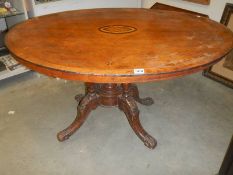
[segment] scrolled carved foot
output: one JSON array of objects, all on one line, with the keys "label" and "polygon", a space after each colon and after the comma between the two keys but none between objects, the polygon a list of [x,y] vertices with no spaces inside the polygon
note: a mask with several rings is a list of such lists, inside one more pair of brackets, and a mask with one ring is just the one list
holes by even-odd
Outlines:
[{"label": "scrolled carved foot", "polygon": [[157,142],[152,136],[148,135],[147,134],[144,138],[144,145],[151,149],[153,149],[157,146]]},{"label": "scrolled carved foot", "polygon": [[152,98],[148,97],[144,98],[140,98],[134,99],[141,104],[146,106],[150,106],[150,105],[154,104],[154,100]]},{"label": "scrolled carved foot", "polygon": [[153,149],[156,147],[157,143],[157,141],[145,131],[140,122],[139,115],[139,111],[136,103],[133,97],[129,96],[125,97],[123,96],[119,98],[119,109],[123,111],[125,114],[131,127],[135,133],[141,140],[144,144],[146,146],[151,149]]},{"label": "scrolled carved foot", "polygon": [[148,97],[144,98],[140,98],[138,89],[136,85],[134,84],[130,84],[129,91],[130,95],[134,98],[134,100],[143,105],[149,106],[153,104],[154,104],[154,102],[152,98]]},{"label": "scrolled carved foot", "polygon": [[71,137],[71,132],[65,129],[66,130],[60,131],[57,135],[57,139],[61,142],[65,141],[65,140],[69,139],[70,135]]}]

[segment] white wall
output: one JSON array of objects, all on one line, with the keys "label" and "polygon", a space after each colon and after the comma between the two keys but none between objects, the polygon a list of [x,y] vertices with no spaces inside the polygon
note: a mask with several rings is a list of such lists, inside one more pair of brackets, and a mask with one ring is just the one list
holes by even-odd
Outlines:
[{"label": "white wall", "polygon": [[52,13],[70,10],[82,9],[97,8],[123,8],[127,7],[134,8],[140,8],[141,6],[141,0],[64,0],[47,3],[40,4],[36,5],[34,5],[34,0],[25,0],[30,8],[28,10],[29,16],[38,16]]},{"label": "white wall", "polygon": [[143,0],[142,5],[145,8],[150,8],[155,2],[159,2],[165,4],[170,5],[197,12],[209,15],[210,18],[216,21],[220,21],[221,19],[222,14],[225,7],[225,5],[228,1],[228,3],[233,3],[233,0],[211,0],[211,1],[210,5],[202,5],[181,0]]}]

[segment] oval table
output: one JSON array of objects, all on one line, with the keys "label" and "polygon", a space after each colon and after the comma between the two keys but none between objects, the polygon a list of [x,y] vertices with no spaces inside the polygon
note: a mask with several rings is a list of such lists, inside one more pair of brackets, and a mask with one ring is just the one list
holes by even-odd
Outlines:
[{"label": "oval table", "polygon": [[174,78],[197,72],[207,68],[217,62],[232,49],[233,41],[233,37],[232,32],[220,24],[204,17],[183,13],[158,10],[136,9],[95,9],[91,10],[82,10],[65,12],[38,17],[31,19],[16,26],[10,30],[6,38],[6,44],[11,53],[18,61],[31,69],[50,76],[72,80],[85,81],[86,91],[85,95],[77,95],[76,99],[78,102],[78,113],[76,118],[71,125],[57,135],[59,141],[63,141],[69,138],[85,121],[90,111],[95,109],[99,106],[116,106],[125,113],[130,125],[136,134],[148,148],[155,148],[157,141],[145,131],[140,123],[139,116],[139,111],[136,102],[146,105],[153,105],[153,100],[149,97],[143,99],[139,97],[139,92],[137,86],[132,83],[148,82]]}]

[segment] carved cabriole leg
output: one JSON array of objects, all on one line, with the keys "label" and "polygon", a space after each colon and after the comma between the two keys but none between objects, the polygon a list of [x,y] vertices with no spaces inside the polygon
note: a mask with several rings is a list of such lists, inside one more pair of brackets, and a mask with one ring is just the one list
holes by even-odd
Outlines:
[{"label": "carved cabriole leg", "polygon": [[143,105],[149,106],[153,104],[154,104],[154,102],[152,98],[148,97],[144,98],[140,98],[139,93],[139,91],[136,85],[134,84],[130,84],[129,87],[129,92],[132,97],[139,103]]},{"label": "carved cabriole leg", "polygon": [[75,131],[81,127],[81,126],[85,121],[87,117],[90,112],[98,107],[99,103],[98,104],[99,98],[100,97],[96,94],[95,89],[95,84],[90,83],[86,83],[86,94],[83,98],[83,96],[79,96],[76,100],[79,101],[79,104],[77,108],[77,116],[70,126],[65,129],[57,134],[57,137],[59,141],[63,141],[69,138]]},{"label": "carved cabriole leg", "polygon": [[128,84],[122,84],[123,93],[120,97],[119,95],[118,104],[119,109],[123,111],[125,114],[128,120],[130,125],[136,134],[144,143],[148,148],[153,149],[156,147],[157,143],[157,141],[144,130],[140,122],[139,117],[139,111],[136,103],[133,97],[131,96],[130,91],[130,85]]}]

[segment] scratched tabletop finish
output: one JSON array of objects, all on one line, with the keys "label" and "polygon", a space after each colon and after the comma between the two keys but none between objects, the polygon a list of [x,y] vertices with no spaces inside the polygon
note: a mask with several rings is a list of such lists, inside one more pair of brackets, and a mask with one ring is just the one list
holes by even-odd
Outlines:
[{"label": "scratched tabletop finish", "polygon": [[6,38],[6,44],[12,54],[18,61],[32,69],[48,75],[68,79],[88,82],[105,83],[123,83],[152,81],[177,77],[196,72],[206,68],[217,62],[232,49],[233,43],[233,35],[231,31],[218,23],[206,18],[185,13],[159,10],[135,9],[95,9],[93,10],[82,10],[65,12],[38,17],[31,19],[16,26],[10,30]]}]

